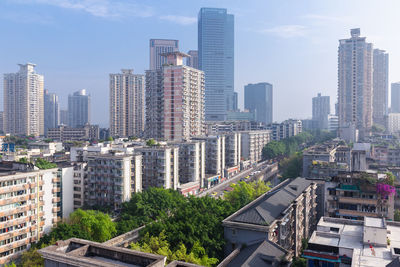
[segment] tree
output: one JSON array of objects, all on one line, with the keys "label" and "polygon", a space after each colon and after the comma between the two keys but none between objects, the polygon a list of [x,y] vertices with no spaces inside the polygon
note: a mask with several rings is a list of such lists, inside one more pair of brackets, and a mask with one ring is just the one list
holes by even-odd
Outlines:
[{"label": "tree", "polygon": [[115,236],[116,232],[115,224],[112,221],[108,214],[103,213],[98,211],[90,210],[86,211],[79,209],[70,214],[70,223],[74,224],[79,226],[81,230],[87,232],[89,235],[91,240],[98,242],[104,242],[110,239]]},{"label": "tree", "polygon": [[385,183],[389,185],[393,186],[396,179],[396,178],[393,174],[392,172],[386,172],[386,176]]},{"label": "tree", "polygon": [[106,142],[107,141],[111,142],[114,141],[113,137],[109,136],[110,137],[106,138]]},{"label": "tree", "polygon": [[40,158],[38,158],[35,163],[35,166],[39,168],[40,169],[46,169],[57,168],[57,164],[49,162],[47,160]]},{"label": "tree", "polygon": [[36,248],[34,249],[30,249],[22,253],[20,266],[21,265],[23,267],[30,267],[34,266],[36,267],[40,267],[44,266],[44,260],[38,252]]},{"label": "tree", "polygon": [[232,185],[233,189],[232,191],[225,193],[224,197],[228,202],[232,204],[232,206],[238,209],[244,206],[261,195],[270,190],[270,186],[262,181],[258,181],[256,182],[247,183],[245,182],[238,182],[238,184]]},{"label": "tree", "polygon": [[162,188],[150,188],[142,192],[133,195],[129,202],[122,203],[122,210],[120,215],[120,219],[117,224],[118,233],[121,234],[132,230],[138,227],[164,216],[168,216],[174,213],[175,210],[182,204],[186,202],[185,196],[176,191],[171,189],[167,190]]},{"label": "tree", "polygon": [[280,169],[283,170],[282,175],[283,178],[296,178],[302,175],[302,163],[303,165],[302,153],[298,152],[288,158],[285,159],[280,162]]},{"label": "tree", "polygon": [[265,160],[272,159],[277,157],[282,156],[285,154],[285,146],[283,142],[276,141],[272,141],[266,145],[262,150],[262,158]]},{"label": "tree", "polygon": [[4,267],[17,267],[17,266],[14,262],[10,262],[12,263],[6,264],[5,263]]},{"label": "tree", "polygon": [[24,158],[21,158],[17,161],[20,163],[28,164],[29,162],[26,157],[22,157]]},{"label": "tree", "polygon": [[146,145],[149,146],[153,146],[157,145],[157,142],[152,138],[148,140],[147,139]]}]

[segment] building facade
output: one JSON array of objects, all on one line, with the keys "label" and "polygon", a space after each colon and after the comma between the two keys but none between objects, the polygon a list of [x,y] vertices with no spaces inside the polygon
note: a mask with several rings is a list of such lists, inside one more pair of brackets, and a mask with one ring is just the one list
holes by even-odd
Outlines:
[{"label": "building facade", "polygon": [[262,150],[266,144],[271,141],[271,130],[265,130],[263,131],[247,131],[241,132],[241,155],[245,160],[249,160],[253,163],[256,163],[262,159]]},{"label": "building facade", "polygon": [[318,93],[318,96],[312,98],[312,119],[318,122],[318,128],[321,129],[328,129],[328,116],[330,113],[330,96],[321,96],[321,93]]},{"label": "building facade", "polygon": [[204,73],[199,70],[183,65],[183,58],[187,55],[179,52],[173,52],[164,54],[167,59],[167,64],[163,66],[162,70],[146,71],[146,136],[160,140],[177,141],[187,140],[192,136],[204,135]]},{"label": "building facade", "polygon": [[212,174],[219,175],[223,175],[226,164],[225,151],[225,135],[216,135],[218,136],[214,136],[196,137],[191,139],[196,140],[205,141],[205,146],[206,150],[205,154],[206,158],[206,168],[205,166],[206,175]]},{"label": "building facade", "polygon": [[373,123],[384,126],[385,124],[385,117],[388,113],[388,86],[389,82],[388,79],[389,59],[389,55],[384,50],[374,49],[373,52],[373,114]]},{"label": "building facade", "polygon": [[47,138],[63,142],[68,141],[75,141],[94,140],[98,140],[99,138],[99,126],[97,125],[91,125],[87,124],[82,127],[74,128],[62,125],[56,128],[54,128],[48,129],[47,134]]},{"label": "building facade", "polygon": [[90,118],[91,100],[90,95],[87,94],[86,89],[82,89],[68,96],[68,111],[69,119],[68,126],[74,128],[81,127],[88,123],[90,124]]},{"label": "building facade", "polygon": [[199,69],[198,58],[198,50],[189,50],[188,53],[189,57],[186,58],[186,65],[193,68],[198,69]]},{"label": "building facade", "polygon": [[177,144],[179,148],[179,184],[194,183],[198,183],[199,187],[203,187],[205,176],[205,171],[206,159],[205,151],[206,147],[204,141],[193,141],[189,142],[185,142]]},{"label": "building facade", "polygon": [[3,113],[4,115],[3,111],[0,111],[0,132],[4,133],[2,132],[4,132],[3,121],[4,117],[3,119]]},{"label": "building facade", "polygon": [[389,113],[387,117],[387,131],[391,134],[399,134],[400,130],[400,113]]},{"label": "building facade", "polygon": [[226,120],[226,111],[233,110],[234,74],[234,15],[228,14],[226,9],[220,8],[201,8],[198,17],[198,43],[199,67],[205,74],[205,100],[206,120],[221,121]]},{"label": "building facade", "polygon": [[241,133],[239,132],[230,132],[232,133],[228,133],[224,134],[225,138],[225,163],[226,167],[233,167],[240,166],[241,158]]},{"label": "building facade", "polygon": [[398,83],[392,83],[391,86],[391,105],[390,112],[393,113],[400,113],[400,82],[396,82]]},{"label": "building facade", "polygon": [[142,154],[143,162],[143,166],[142,181],[143,189],[146,189],[150,187],[158,187],[168,189],[172,189],[176,190],[179,185],[179,148],[175,146],[153,146],[151,147],[147,147],[136,149]]},{"label": "building facade", "polygon": [[179,50],[179,41],[177,40],[161,39],[150,39],[150,58],[149,69],[152,70],[162,69],[163,65],[166,63],[166,58],[161,54],[165,53],[177,51]]},{"label": "building facade", "polygon": [[119,210],[123,202],[129,201],[133,193],[141,192],[142,188],[142,155],[138,154],[132,155],[119,155],[107,154],[105,155],[99,155],[89,156],[87,165],[88,171],[87,179],[84,179],[85,185],[84,194],[85,192],[84,203],[89,206],[102,206],[111,207],[115,210]]},{"label": "building facade", "polygon": [[0,173],[0,264],[7,263],[19,257],[25,250],[29,249],[32,243],[36,243],[44,234],[49,233],[52,228],[61,220],[62,214],[62,202],[67,200],[62,198],[61,181],[57,169],[50,169],[46,170],[34,171],[32,170],[20,171],[9,173]]},{"label": "building facade", "polygon": [[57,95],[53,93],[49,93],[48,90],[44,90],[44,129],[46,134],[49,128],[54,128],[58,127],[59,123],[59,111],[60,113],[59,106],[58,97]]},{"label": "building facade", "polygon": [[244,108],[254,113],[255,113],[255,119],[257,122],[261,122],[267,125],[273,122],[273,89],[272,84],[266,83],[258,83],[256,84],[249,84],[245,86],[244,91]]},{"label": "building facade", "polygon": [[347,39],[343,39],[339,41],[338,65],[338,100],[339,122],[340,128],[353,126],[358,130],[361,138],[367,135],[372,125],[372,107],[373,69],[372,44],[366,42],[366,37],[360,37],[360,29],[351,29],[351,38]]},{"label": "building facade", "polygon": [[44,88],[44,76],[36,73],[34,69],[36,65],[31,63],[19,64],[20,70],[16,73],[5,74],[3,91],[4,95],[4,119],[3,123],[5,132],[15,135],[33,135],[38,136],[44,134],[44,102],[43,98]]},{"label": "building facade", "polygon": [[110,131],[112,136],[123,137],[135,136],[138,137],[143,135],[145,119],[144,104],[145,106],[145,75],[133,74],[133,69],[123,69],[121,74],[110,74],[110,102],[109,106],[110,110]]}]

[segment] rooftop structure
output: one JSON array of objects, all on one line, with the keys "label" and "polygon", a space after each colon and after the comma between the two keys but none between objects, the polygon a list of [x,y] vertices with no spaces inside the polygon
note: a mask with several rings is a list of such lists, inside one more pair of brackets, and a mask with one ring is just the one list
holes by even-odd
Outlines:
[{"label": "rooftop structure", "polygon": [[365,217],[363,221],[359,221],[326,217],[322,217],[317,225],[317,229],[312,235],[308,243],[308,247],[303,253],[303,257],[308,259],[308,266],[313,266],[317,260],[320,264],[338,264],[342,265],[363,267],[374,266],[387,266],[393,261],[399,260],[400,252],[400,224],[396,222],[391,222],[381,218],[375,218]]}]

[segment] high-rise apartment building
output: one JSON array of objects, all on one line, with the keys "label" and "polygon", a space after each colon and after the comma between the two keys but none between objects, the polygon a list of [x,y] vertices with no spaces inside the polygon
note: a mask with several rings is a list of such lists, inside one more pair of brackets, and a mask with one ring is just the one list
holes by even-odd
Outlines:
[{"label": "high-rise apartment building", "polygon": [[36,73],[34,69],[36,65],[31,63],[19,64],[20,68],[19,72],[7,74],[4,75],[4,128],[5,132],[15,135],[33,135],[38,136],[44,134],[44,105],[43,101],[44,77]]},{"label": "high-rise apartment building", "polygon": [[167,59],[167,63],[163,66],[162,70],[152,70],[146,71],[146,135],[153,138],[174,141],[188,140],[191,136],[195,136],[204,134],[204,73],[199,70],[183,65],[183,57],[187,55],[177,51],[164,54]]},{"label": "high-rise apartment building", "polygon": [[338,102],[339,122],[340,128],[354,127],[358,130],[361,137],[366,136],[372,125],[372,87],[373,69],[372,44],[366,42],[366,37],[360,37],[360,29],[351,29],[351,38],[347,39],[343,39],[339,41],[338,63]]},{"label": "high-rise apartment building", "polygon": [[320,129],[328,129],[328,116],[330,113],[330,97],[328,96],[321,96],[321,93],[318,93],[317,97],[313,97],[312,100],[312,119],[317,122],[319,130]]},{"label": "high-rise apartment building", "polygon": [[234,15],[228,14],[226,9],[220,8],[201,8],[198,17],[198,37],[199,69],[203,70],[205,74],[205,100],[206,120],[221,121],[225,120],[227,111],[233,109],[234,77]]},{"label": "high-rise apartment building", "polygon": [[385,126],[385,117],[388,112],[388,81],[389,55],[384,50],[374,49],[373,52],[373,114],[373,123]]},{"label": "high-rise apartment building", "polygon": [[49,128],[54,128],[58,127],[59,123],[59,107],[58,96],[54,93],[49,93],[47,89],[44,92],[44,129],[46,133]]},{"label": "high-rise apartment building", "polygon": [[191,183],[198,183],[202,188],[204,183],[205,175],[205,141],[190,141],[188,142],[182,142],[177,144],[179,148],[179,180],[180,184]]},{"label": "high-rise apartment building", "polygon": [[391,84],[391,113],[400,113],[400,82],[396,82]]},{"label": "high-rise apartment building", "polygon": [[177,40],[161,39],[150,39],[150,60],[149,69],[151,70],[162,69],[162,66],[166,63],[166,59],[162,54],[170,52],[178,51],[179,49],[179,41]]},{"label": "high-rise apartment building", "polygon": [[142,136],[144,129],[145,112],[144,111],[145,97],[144,93],[145,87],[145,75],[133,74],[133,69],[123,69],[121,74],[110,74],[110,102],[109,106],[110,112],[110,127],[111,135],[121,137],[137,136]]},{"label": "high-rise apartment building", "polygon": [[81,126],[83,126],[88,123],[90,124],[90,95],[87,94],[86,89],[82,89],[68,96],[68,109],[69,121],[68,126],[75,128]]},{"label": "high-rise apartment building", "polygon": [[244,99],[244,107],[250,111],[255,113],[256,119],[257,122],[261,122],[267,125],[273,122],[273,88],[271,84],[267,83],[258,83],[256,84],[249,84],[245,86]]},{"label": "high-rise apartment building", "polygon": [[206,160],[206,165],[205,170],[207,176],[211,174],[224,175],[224,170],[226,166],[225,155],[225,135],[215,135],[217,136],[212,136],[196,137],[192,139],[194,140],[201,141],[205,141],[205,145],[206,153],[205,152]]},{"label": "high-rise apartment building", "polygon": [[199,69],[198,58],[198,50],[189,50],[188,53],[189,57],[186,58],[186,65],[193,68],[198,69]]}]

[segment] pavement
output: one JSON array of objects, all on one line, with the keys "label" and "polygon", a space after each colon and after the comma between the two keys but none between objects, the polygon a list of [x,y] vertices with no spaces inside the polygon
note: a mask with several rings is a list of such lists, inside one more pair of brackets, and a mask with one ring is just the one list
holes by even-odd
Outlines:
[{"label": "pavement", "polygon": [[[272,165],[268,165],[268,161],[266,161],[258,163],[255,167],[243,171],[237,174],[231,178],[224,181],[204,191],[197,195],[197,196],[201,197],[206,195],[210,195],[216,198],[223,196],[225,189],[226,189],[232,185],[232,183],[238,183],[241,179],[246,182],[250,182],[252,181],[259,180],[260,176],[265,174],[265,172],[261,171]],[[257,171],[260,171],[260,173],[250,176],[250,178],[246,179],[245,177],[249,176],[252,173]],[[215,193],[217,194],[212,194]]]}]

